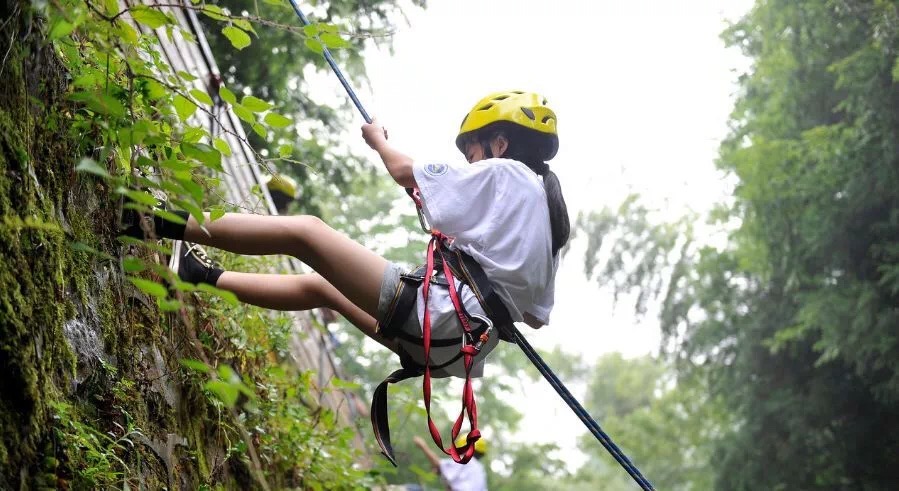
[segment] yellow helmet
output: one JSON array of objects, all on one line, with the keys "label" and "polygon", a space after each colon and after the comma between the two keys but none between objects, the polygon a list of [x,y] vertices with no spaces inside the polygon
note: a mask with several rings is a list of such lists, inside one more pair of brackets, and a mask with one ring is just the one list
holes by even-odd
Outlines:
[{"label": "yellow helmet", "polygon": [[545,160],[549,160],[554,157],[558,149],[557,119],[555,113],[547,105],[547,100],[537,93],[517,91],[495,92],[480,100],[466,115],[461,125],[459,133],[456,139],[456,145],[463,153],[467,136],[492,124],[502,122],[506,122],[514,124],[534,132],[534,136],[543,140],[545,144],[541,146],[541,157]]},{"label": "yellow helmet", "polygon": [[[474,449],[476,453],[481,454],[486,454],[486,443],[485,439],[481,436],[474,444]],[[467,442],[467,435],[460,435],[455,442],[455,447],[460,448],[464,446]]]},{"label": "yellow helmet", "polygon": [[297,184],[295,180],[289,176],[280,174],[265,176],[265,183],[270,192],[280,192],[292,198],[295,198],[297,193]]}]

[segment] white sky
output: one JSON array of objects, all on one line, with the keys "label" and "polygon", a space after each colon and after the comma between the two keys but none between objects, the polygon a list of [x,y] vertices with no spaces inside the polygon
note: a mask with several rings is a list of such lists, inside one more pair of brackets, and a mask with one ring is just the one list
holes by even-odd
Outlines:
[{"label": "white sky", "polygon": [[[727,132],[726,121],[732,107],[737,69],[748,64],[735,50],[725,50],[719,35],[726,25],[724,19],[736,19],[751,7],[751,0],[430,0],[427,10],[407,8],[410,25],[400,24],[393,39],[394,54],[372,46],[364,53],[371,86],[358,91],[366,109],[388,128],[393,145],[415,158],[462,159],[453,144],[462,116],[483,96],[493,91],[514,89],[541,92],[558,115],[561,149],[550,165],[559,176],[573,222],[579,212],[617,206],[628,193],[635,191],[675,215],[689,207],[702,211],[725,194],[725,183],[713,167],[718,145]],[[637,324],[627,305],[621,305],[613,316],[610,293],[596,288],[582,276],[584,244],[576,244],[561,266],[557,279],[555,308],[550,326],[526,334],[535,346],[550,350],[555,344],[591,360],[605,352],[617,351],[632,356],[658,351],[659,335],[657,321],[651,317]],[[587,431],[549,386],[541,381],[528,396],[530,402],[523,428],[545,432],[547,423],[573,465],[581,461],[573,452],[576,437]],[[335,95],[342,91],[333,77]],[[353,127],[348,138],[359,138]]]}]

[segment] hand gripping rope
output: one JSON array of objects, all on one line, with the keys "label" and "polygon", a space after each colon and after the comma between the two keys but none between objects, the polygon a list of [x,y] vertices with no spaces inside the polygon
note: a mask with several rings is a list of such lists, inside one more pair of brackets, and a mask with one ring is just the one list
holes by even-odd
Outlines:
[{"label": "hand gripping rope", "polygon": [[[514,325],[498,326],[514,341],[550,384],[603,446],[644,491],[654,491],[654,487],[602,429],[551,370]],[[446,261],[442,261],[452,300],[469,342],[462,348],[466,373],[466,380],[463,392],[463,408],[452,429],[453,442],[457,436],[467,412],[472,428],[468,435],[468,444],[458,452],[453,444],[444,451],[458,462],[467,462],[474,453],[474,443],[480,436],[477,427],[477,413],[469,373],[474,358],[486,338],[479,339],[476,343],[470,337],[470,325],[462,310],[456,291],[453,278]],[[423,216],[420,198],[416,190],[406,189],[416,204],[420,222],[424,231],[432,235],[428,248],[428,271],[424,283],[423,296],[426,302],[434,265],[434,254],[443,255],[443,234],[429,228]],[[426,308],[423,330],[425,358],[426,365],[423,388],[430,432],[435,442],[443,449],[441,437],[430,417],[430,380],[429,365],[430,343],[430,310]],[[323,55],[366,122],[371,123],[371,119],[337,65],[327,48],[323,46]],[[294,0],[289,0],[298,17],[304,25],[311,25]]]}]

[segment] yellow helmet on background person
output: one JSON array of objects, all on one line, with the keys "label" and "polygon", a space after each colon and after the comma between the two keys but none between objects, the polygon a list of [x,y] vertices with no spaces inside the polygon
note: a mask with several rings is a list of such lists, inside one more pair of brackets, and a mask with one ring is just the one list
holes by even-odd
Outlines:
[{"label": "yellow helmet on background person", "polygon": [[269,192],[278,214],[285,214],[288,210],[290,203],[298,198],[298,189],[297,182],[292,178],[286,175],[280,174],[274,175],[264,175],[263,180]]},{"label": "yellow helmet on background person", "polygon": [[557,119],[553,110],[548,107],[546,98],[536,93],[519,91],[494,92],[480,100],[467,114],[463,120],[455,144],[460,151],[465,152],[464,146],[471,136],[491,125],[504,122],[513,124],[533,132],[530,136],[540,141],[540,153],[544,161],[552,159],[558,151]]},{"label": "yellow helmet on background person", "polygon": [[[482,455],[486,453],[486,440],[482,437],[474,443],[474,449],[476,453]],[[466,445],[467,441],[467,435],[460,435],[454,443],[456,448],[460,448]]]},{"label": "yellow helmet on background person", "polygon": [[282,174],[277,174],[275,175],[266,175],[264,178],[265,183],[270,192],[280,192],[292,198],[296,197],[298,188],[296,180],[295,180],[289,176]]}]

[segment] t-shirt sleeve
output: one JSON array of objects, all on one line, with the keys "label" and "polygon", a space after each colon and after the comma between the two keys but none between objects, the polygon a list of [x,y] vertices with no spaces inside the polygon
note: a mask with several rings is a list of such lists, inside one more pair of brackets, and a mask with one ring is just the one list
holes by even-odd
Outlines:
[{"label": "t-shirt sleeve", "polygon": [[468,164],[425,162],[414,162],[413,167],[414,177],[421,193],[425,215],[431,226],[452,237],[464,236],[468,241],[480,241],[479,229],[488,225],[492,215],[490,209],[496,200],[501,172],[501,166],[480,163]]}]

